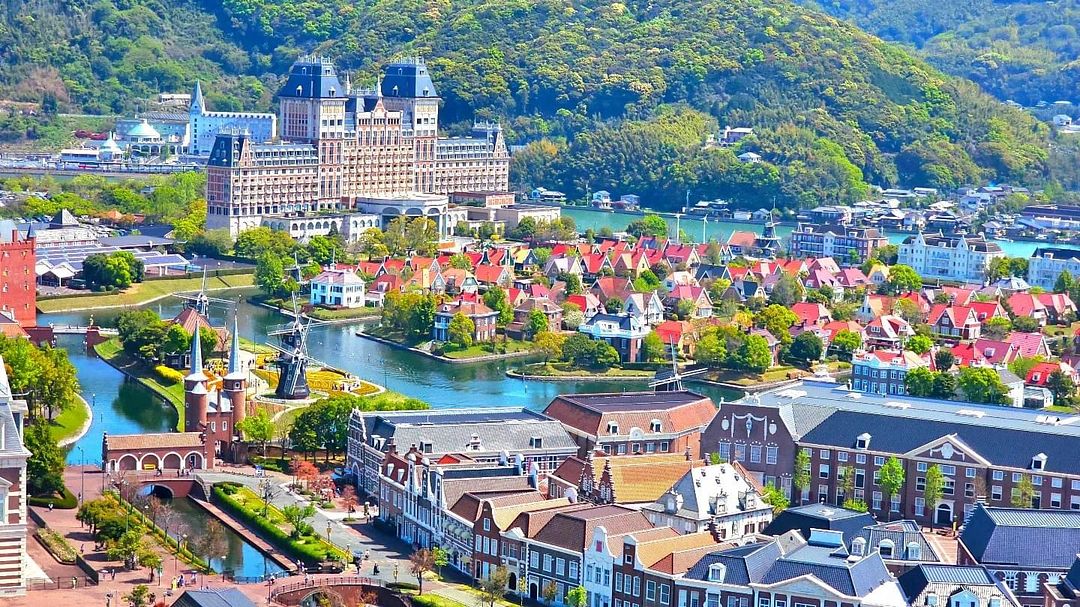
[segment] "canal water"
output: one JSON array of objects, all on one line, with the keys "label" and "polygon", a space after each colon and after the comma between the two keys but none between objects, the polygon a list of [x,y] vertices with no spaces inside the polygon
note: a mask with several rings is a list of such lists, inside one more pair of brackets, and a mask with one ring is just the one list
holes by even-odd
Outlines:
[{"label": "canal water", "polygon": [[223,570],[232,571],[235,576],[245,578],[253,578],[281,573],[283,569],[253,546],[227,527],[222,526],[223,534],[219,543],[209,550],[200,543],[205,535],[201,532],[206,528],[208,514],[186,498],[171,500],[171,506],[183,528],[182,534],[187,534],[189,544],[194,552],[207,559],[212,569],[219,573]]},{"label": "canal water", "polygon": [[[715,239],[725,243],[733,231],[751,231],[760,233],[763,225],[752,223],[710,220],[706,223],[701,220],[684,217],[679,222],[679,227],[692,241],[701,242],[703,231],[707,241]],[[604,227],[617,231],[624,230],[629,223],[640,217],[632,214],[599,211],[580,207],[564,207],[561,213],[574,219],[580,232],[590,228],[597,231]],[[1017,242],[994,240],[1009,257],[1030,257],[1038,246],[1051,246],[1047,243],[1024,241]],[[899,244],[912,233],[903,232],[885,232],[891,243]],[[787,237],[793,231],[793,227],[788,225],[779,225],[776,230],[781,238]],[[671,234],[675,232],[676,222],[674,217],[665,215]],[[1054,244],[1055,247],[1080,250],[1078,246],[1067,244]]]}]

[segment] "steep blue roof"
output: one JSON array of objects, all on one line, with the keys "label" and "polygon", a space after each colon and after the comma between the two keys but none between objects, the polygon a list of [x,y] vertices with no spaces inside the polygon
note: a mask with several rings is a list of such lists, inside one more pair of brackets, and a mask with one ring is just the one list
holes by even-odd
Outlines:
[{"label": "steep blue roof", "polygon": [[438,94],[424,62],[421,58],[411,58],[391,63],[385,68],[381,86],[382,96],[389,97],[412,98],[438,98]]},{"label": "steep blue roof", "polygon": [[278,93],[278,97],[303,98],[315,99],[320,98],[346,98],[346,92],[337,75],[333,62],[326,58],[305,56],[299,59],[294,63],[290,71],[288,79]]},{"label": "steep blue roof", "polygon": [[996,585],[996,581],[990,573],[982,566],[932,565],[918,565],[897,578],[909,603],[922,592],[930,583],[949,583],[966,585],[991,586]]},{"label": "steep blue roof", "polygon": [[1024,567],[1068,570],[1075,560],[1080,542],[1080,511],[1064,510],[1036,510],[988,507],[978,504],[969,517],[959,538],[971,555],[981,564],[1011,565]]},{"label": "steep blue roof", "polygon": [[849,546],[851,542],[864,528],[875,524],[874,518],[870,514],[822,504],[810,504],[786,509],[774,518],[763,532],[768,535],[778,536],[792,530],[798,530],[804,538],[810,538],[810,529],[818,529],[839,531],[843,533],[845,544]]}]

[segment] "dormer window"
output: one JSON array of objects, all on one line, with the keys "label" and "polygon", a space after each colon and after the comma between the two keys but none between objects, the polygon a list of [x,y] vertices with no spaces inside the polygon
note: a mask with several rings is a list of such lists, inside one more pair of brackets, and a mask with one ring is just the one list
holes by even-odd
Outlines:
[{"label": "dormer window", "polygon": [[888,539],[883,539],[879,544],[878,551],[883,558],[892,558],[895,548],[893,541]]},{"label": "dormer window", "polygon": [[608,423],[607,430],[609,434],[618,434],[619,428],[618,423],[613,421]]},{"label": "dormer window", "polygon": [[661,432],[662,425],[660,420],[655,419],[651,421],[651,431],[657,433]]},{"label": "dormer window", "polygon": [[534,436],[530,438],[530,448],[542,448],[543,444],[543,438],[538,436]]},{"label": "dormer window", "polygon": [[937,607],[938,603],[936,594],[932,592],[926,595],[926,603],[927,607]]},{"label": "dormer window", "polygon": [[868,433],[863,433],[858,436],[856,442],[856,448],[863,450],[868,449],[871,438],[871,435]]},{"label": "dormer window", "polygon": [[726,566],[720,563],[714,563],[709,566],[708,577],[708,581],[715,582],[723,582],[726,575]]},{"label": "dormer window", "polygon": [[859,537],[853,540],[851,547],[851,551],[852,555],[857,556],[862,556],[865,554],[866,542],[865,538]]},{"label": "dormer window", "polygon": [[906,558],[909,560],[921,560],[921,547],[918,542],[912,541],[907,544],[906,549]]},{"label": "dormer window", "polygon": [[1001,607],[1001,596],[992,596],[989,600],[989,607]]},{"label": "dormer window", "polygon": [[1031,465],[1031,469],[1040,471],[1045,469],[1045,465],[1047,457],[1044,453],[1040,453],[1032,458]]}]

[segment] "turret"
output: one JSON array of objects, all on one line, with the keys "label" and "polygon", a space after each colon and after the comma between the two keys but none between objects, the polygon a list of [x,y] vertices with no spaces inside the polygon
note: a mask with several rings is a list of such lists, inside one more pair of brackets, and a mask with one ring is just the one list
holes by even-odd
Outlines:
[{"label": "turret", "polygon": [[231,329],[231,345],[227,373],[223,379],[223,394],[229,400],[232,411],[232,425],[235,431],[236,426],[246,417],[246,393],[247,373],[242,367],[237,315],[234,311],[233,321]]},{"label": "turret", "polygon": [[189,107],[189,113],[198,115],[204,113],[205,109],[205,103],[202,92],[200,81],[196,81],[191,97],[191,101]]},{"label": "turret", "polygon": [[196,329],[193,336],[190,358],[191,362],[190,373],[185,379],[185,432],[201,431],[207,425],[207,414],[209,397],[206,385],[207,377],[203,370],[200,331]]}]

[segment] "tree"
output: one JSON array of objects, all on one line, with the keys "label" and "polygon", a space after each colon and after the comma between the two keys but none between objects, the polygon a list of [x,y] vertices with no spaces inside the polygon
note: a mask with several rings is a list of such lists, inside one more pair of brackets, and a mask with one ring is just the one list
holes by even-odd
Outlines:
[{"label": "tree", "polygon": [[1058,276],[1055,282],[1054,291],[1056,293],[1070,293],[1073,289],[1076,282],[1071,274],[1068,270],[1063,270]]},{"label": "tree", "polygon": [[647,362],[659,362],[664,360],[667,350],[664,343],[656,332],[652,331],[642,339],[641,354],[643,360]]},{"label": "tree", "polygon": [[952,399],[956,397],[957,383],[956,376],[947,371],[939,371],[934,373],[932,397],[942,399]]},{"label": "tree", "polygon": [[769,298],[769,302],[790,308],[794,304],[803,301],[805,294],[805,289],[797,277],[784,272],[774,285]]},{"label": "tree", "polygon": [[742,368],[759,373],[763,372],[772,366],[773,358],[772,353],[765,338],[759,335],[749,335],[743,342],[736,355],[737,360]]},{"label": "tree", "polygon": [[906,392],[910,395],[916,397],[928,397],[933,394],[935,374],[926,367],[918,367],[907,372],[904,380]]},{"label": "tree", "polygon": [[569,295],[577,295],[583,293],[583,288],[580,276],[576,274],[565,274],[560,277],[561,280],[565,281],[566,285],[566,293]]},{"label": "tree", "polygon": [[928,337],[920,335],[914,335],[907,340],[904,347],[908,350],[920,355],[924,354],[930,350],[933,346],[933,341]]},{"label": "tree", "polygon": [[895,314],[910,324],[916,324],[922,322],[924,316],[916,303],[909,299],[905,298],[901,298],[896,300],[893,307]]},{"label": "tree", "polygon": [[762,498],[765,502],[771,505],[773,510],[774,516],[778,515],[790,506],[790,501],[774,484],[770,483],[765,486]]},{"label": "tree", "polygon": [[284,291],[285,285],[285,278],[284,266],[280,257],[268,251],[260,256],[257,262],[255,274],[255,283],[262,291],[269,295],[279,295]]},{"label": "tree", "polygon": [[576,331],[580,325],[585,321],[584,314],[580,307],[576,304],[571,302],[567,302],[562,305],[563,311],[563,325],[569,330]]},{"label": "tree", "polygon": [[423,589],[423,578],[426,573],[433,570],[435,566],[435,559],[433,553],[424,547],[410,554],[410,572],[418,580],[418,594],[422,595]]},{"label": "tree", "polygon": [[535,338],[536,335],[549,330],[549,323],[548,318],[540,308],[534,308],[529,313],[526,319],[525,326],[525,334],[530,338]]},{"label": "tree", "polygon": [[236,428],[246,440],[259,443],[261,453],[265,458],[266,452],[266,446],[273,438],[275,426],[269,413],[264,407],[259,407],[254,414],[246,416],[242,421],[236,424]]},{"label": "tree", "polygon": [[586,589],[580,585],[569,590],[566,595],[566,605],[569,607],[586,607],[588,596]]},{"label": "tree", "polygon": [[960,371],[957,383],[969,401],[978,403],[1001,404],[1007,402],[1008,390],[1001,380],[996,370],[984,367],[964,367]]},{"label": "tree", "polygon": [[934,355],[935,368],[941,371],[947,371],[951,369],[955,363],[956,358],[952,351],[946,348],[940,348]]},{"label": "tree", "polygon": [[1009,370],[1019,378],[1026,380],[1029,373],[1037,364],[1044,362],[1045,358],[1039,355],[1029,357],[1021,356],[1014,359],[1007,365]]},{"label": "tree", "polygon": [[676,304],[675,311],[678,318],[682,320],[686,320],[692,317],[696,310],[696,305],[694,301],[688,298],[686,299],[680,299]]},{"label": "tree", "polygon": [[880,485],[885,496],[889,513],[888,517],[891,521],[891,513],[892,509],[891,504],[893,496],[898,495],[904,484],[905,478],[905,474],[903,466],[897,458],[894,456],[889,458],[880,470]]},{"label": "tree", "polygon": [[[506,566],[500,565],[488,571],[488,575],[480,581],[479,585],[481,604],[486,604],[490,607],[494,607],[496,601],[505,593],[509,579],[510,573]],[[555,582],[548,581],[553,587]]]},{"label": "tree", "polygon": [[805,331],[797,336],[792,343],[789,349],[789,358],[807,365],[821,360],[824,350],[824,346],[822,340],[817,335],[810,331]]},{"label": "tree", "polygon": [[648,292],[658,290],[662,285],[662,283],[658,276],[650,269],[644,269],[634,281],[634,290],[641,292]]},{"label": "tree", "polygon": [[638,238],[645,236],[649,236],[659,238],[666,237],[668,233],[668,227],[666,221],[658,215],[652,214],[647,214],[642,219],[636,220],[630,223],[627,228],[628,233]]},{"label": "tree", "polygon": [[838,357],[842,360],[850,361],[854,351],[858,350],[862,345],[862,338],[860,334],[856,332],[846,329],[837,332],[834,336],[830,347],[836,352]]},{"label": "tree", "polygon": [[543,356],[546,363],[557,359],[562,356],[562,348],[566,338],[559,334],[548,331],[543,331],[536,334],[533,339],[534,349],[540,352]]},{"label": "tree", "polygon": [[463,313],[457,312],[451,319],[448,325],[447,336],[450,343],[462,348],[469,348],[473,343],[473,338],[475,331],[475,325],[473,321]]},{"label": "tree", "polygon": [[887,292],[894,295],[917,291],[922,288],[922,277],[912,269],[909,265],[898,264],[891,267],[889,271],[889,275],[884,284]]},{"label": "tree", "polygon": [[450,561],[450,555],[449,551],[439,546],[436,546],[431,549],[433,563],[438,569],[439,576],[441,577],[442,568],[448,565]]},{"label": "tree", "polygon": [[316,511],[314,506],[309,504],[302,506],[293,504],[282,507],[281,511],[286,521],[292,528],[290,535],[293,539],[298,539],[309,526],[306,522],[315,516]]},{"label": "tree", "polygon": [[124,566],[128,569],[132,569],[136,564],[138,555],[146,550],[143,541],[144,530],[140,527],[130,527],[117,538],[107,541],[107,555],[110,560],[119,560],[124,562]]},{"label": "tree", "polygon": [[862,512],[864,513],[869,511],[869,507],[864,500],[851,497],[844,500],[842,507],[846,509],[858,512]]},{"label": "tree", "polygon": [[160,555],[151,548],[146,548],[137,555],[137,564],[141,567],[148,569],[148,582],[154,582],[154,572],[162,566],[162,559]]},{"label": "tree", "polygon": [[1015,331],[1030,333],[1038,332],[1040,328],[1039,321],[1033,317],[1029,316],[1018,316],[1012,319],[1012,326]]},{"label": "tree", "polygon": [[37,419],[29,424],[24,431],[24,445],[31,453],[26,463],[26,472],[28,487],[32,496],[53,496],[63,491],[64,454],[51,434],[48,422],[42,419]]},{"label": "tree", "polygon": [[1012,331],[1013,325],[1012,321],[1008,318],[1004,317],[994,317],[984,322],[982,332],[985,337],[995,340],[1002,340]]},{"label": "tree", "polygon": [[1023,474],[1020,480],[1012,490],[1010,501],[1013,508],[1032,508],[1035,494],[1035,489],[1029,474]]},{"label": "tree", "polygon": [[500,285],[494,285],[484,293],[483,298],[484,303],[491,309],[500,312],[497,320],[497,324],[504,327],[508,324],[513,321],[513,309],[510,304],[505,290]]},{"label": "tree", "polygon": [[558,591],[556,583],[552,580],[548,580],[543,586],[541,593],[543,598],[546,603],[550,604],[554,603],[557,597]]},{"label": "tree", "polygon": [[804,449],[798,449],[796,453],[795,458],[792,480],[792,485],[800,494],[809,488],[811,480],[811,463],[809,455]]},{"label": "tree", "polygon": [[89,289],[93,290],[114,289],[125,289],[134,282],[142,281],[143,275],[143,262],[135,258],[131,252],[125,251],[120,251],[107,254],[99,253],[88,256],[83,262],[83,276]]},{"label": "tree", "polygon": [[771,304],[764,309],[755,316],[754,321],[757,326],[762,327],[769,331],[774,337],[784,343],[790,343],[791,339],[789,330],[798,320],[797,316],[789,309],[783,306],[776,304]]},{"label": "tree", "polygon": [[606,311],[611,314],[617,314],[621,312],[624,306],[624,303],[622,299],[616,296],[610,296],[604,304],[604,306]]},{"label": "tree", "polygon": [[122,597],[131,607],[144,607],[148,604],[150,592],[148,585],[138,584],[130,592]]},{"label": "tree", "polygon": [[944,493],[945,481],[939,465],[933,464],[928,469],[924,481],[923,498],[924,496],[925,506],[932,518],[937,505]]},{"label": "tree", "polygon": [[470,257],[462,253],[456,253],[450,257],[449,261],[450,267],[469,271],[473,270],[473,264]]},{"label": "tree", "polygon": [[1072,397],[1076,390],[1076,386],[1070,376],[1059,369],[1055,369],[1047,378],[1046,383],[1046,387],[1053,395],[1054,405],[1064,405],[1071,402]]}]

